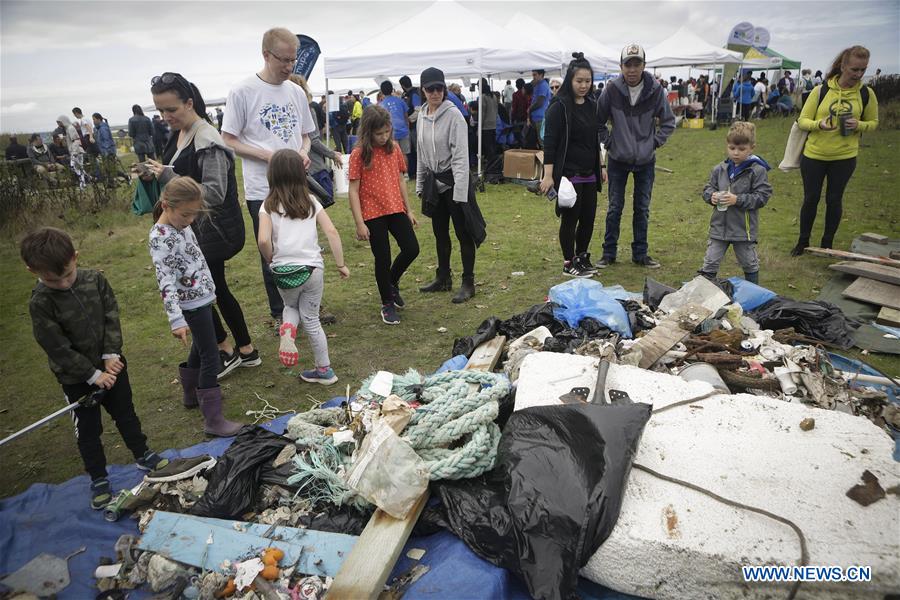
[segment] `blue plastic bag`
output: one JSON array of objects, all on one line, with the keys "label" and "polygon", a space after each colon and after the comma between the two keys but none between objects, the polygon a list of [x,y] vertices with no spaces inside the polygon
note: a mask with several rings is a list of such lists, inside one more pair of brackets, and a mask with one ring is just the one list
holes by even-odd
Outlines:
[{"label": "blue plastic bag", "polygon": [[727,280],[733,285],[733,293],[732,297],[734,301],[740,304],[744,312],[749,312],[768,302],[776,296],[776,293],[739,277],[732,277]]},{"label": "blue plastic bag", "polygon": [[615,299],[604,291],[601,283],[595,281],[582,279],[575,279],[552,287],[549,292],[549,300],[560,306],[554,310],[554,316],[557,320],[566,322],[571,328],[576,328],[584,317],[592,317],[613,331],[618,333],[625,338],[632,338],[627,314],[623,306]]}]

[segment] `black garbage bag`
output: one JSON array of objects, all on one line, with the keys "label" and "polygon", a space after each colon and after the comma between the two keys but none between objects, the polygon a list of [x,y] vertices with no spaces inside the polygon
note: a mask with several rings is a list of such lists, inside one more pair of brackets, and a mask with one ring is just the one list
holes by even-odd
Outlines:
[{"label": "black garbage bag", "polygon": [[763,328],[775,330],[792,327],[799,333],[844,349],[853,347],[853,331],[861,325],[858,321],[846,317],[839,307],[825,301],[797,301],[781,296],[777,296],[748,314]]},{"label": "black garbage bag", "polygon": [[350,535],[360,535],[368,523],[375,510],[374,506],[365,510],[358,509],[347,506],[336,506],[332,503],[327,505],[317,506],[317,510],[301,514],[297,523],[298,527],[320,531],[339,533]]},{"label": "black garbage bag", "polygon": [[650,416],[651,405],[641,403],[626,405],[602,405],[588,404],[536,407],[520,410],[511,415],[501,438],[496,469],[478,478],[458,481],[444,481],[436,484],[453,530],[479,556],[522,577],[533,598],[575,598],[579,571],[609,535],[618,518],[625,487],[642,432]]},{"label": "black garbage bag", "polygon": [[526,311],[501,322],[497,317],[492,316],[482,322],[474,335],[456,339],[453,345],[453,356],[462,355],[469,357],[480,344],[491,339],[497,335],[505,335],[509,341],[513,340],[538,327],[546,326],[553,334],[568,327],[554,318],[553,310],[556,305],[548,302],[532,306]]},{"label": "black garbage bag", "polygon": [[659,304],[664,297],[669,294],[676,291],[676,289],[655,280],[649,277],[646,277],[643,293],[643,301],[653,311],[657,310]]},{"label": "black garbage bag", "polygon": [[554,318],[553,310],[558,306],[554,303],[547,302],[534,305],[525,311],[501,322],[498,328],[498,333],[506,336],[510,341],[518,338],[532,330],[541,326],[547,327],[552,334],[563,329],[567,326]]},{"label": "black garbage bag", "polygon": [[492,316],[482,322],[474,335],[456,339],[454,342],[452,350],[452,356],[464,355],[469,358],[479,345],[493,338],[497,335],[497,330],[500,322],[499,318]]},{"label": "black garbage bag", "polygon": [[260,483],[260,475],[264,467],[270,464],[285,446],[294,442],[290,439],[253,425],[246,425],[238,433],[231,445],[220,458],[208,476],[208,483],[205,493],[189,512],[193,515],[226,519],[238,519],[245,513],[252,510]]},{"label": "black garbage bag", "polygon": [[549,352],[571,353],[582,344],[595,339],[605,339],[613,333],[606,325],[591,317],[584,317],[577,328],[566,328],[557,332],[550,338],[546,339],[543,345],[543,350]]}]

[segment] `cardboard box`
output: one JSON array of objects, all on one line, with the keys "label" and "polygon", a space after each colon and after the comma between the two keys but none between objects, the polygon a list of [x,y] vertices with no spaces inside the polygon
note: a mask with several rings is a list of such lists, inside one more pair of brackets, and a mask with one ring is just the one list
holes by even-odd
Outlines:
[{"label": "cardboard box", "polygon": [[529,180],[536,180],[542,178],[543,164],[543,151],[535,150],[511,149],[504,152],[504,161],[503,176],[507,178]]}]

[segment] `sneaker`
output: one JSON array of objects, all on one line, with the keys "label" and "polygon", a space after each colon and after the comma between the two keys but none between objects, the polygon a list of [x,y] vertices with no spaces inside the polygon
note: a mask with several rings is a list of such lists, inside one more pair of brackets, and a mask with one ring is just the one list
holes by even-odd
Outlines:
[{"label": "sneaker", "polygon": [[632,262],[638,265],[653,269],[661,268],[661,264],[657,261],[653,259],[648,255],[647,255],[639,259],[633,259]]},{"label": "sneaker", "polygon": [[281,363],[286,367],[291,367],[297,365],[299,358],[299,352],[295,342],[297,332],[295,326],[290,323],[286,323],[282,325],[279,349],[279,358]]},{"label": "sneaker", "polygon": [[101,510],[112,500],[112,496],[110,484],[107,478],[103,477],[92,481],[90,485],[91,495],[91,508],[94,510]]},{"label": "sneaker", "polygon": [[586,252],[573,257],[573,261],[578,267],[581,271],[590,273],[592,275],[596,273],[597,269],[593,265],[590,259],[590,254]]},{"label": "sneaker", "polygon": [[791,251],[790,254],[791,257],[798,257],[804,255],[806,245],[798,243]]},{"label": "sneaker", "polygon": [[219,355],[220,353],[221,366],[220,371],[217,376],[217,379],[222,379],[240,365],[241,359],[239,352],[235,349],[230,355],[224,351],[220,350]]},{"label": "sneaker", "polygon": [[599,269],[604,269],[615,263],[615,258],[611,258],[604,256],[600,260],[596,262],[594,266]]},{"label": "sneaker", "polygon": [[274,336],[279,338],[280,334],[280,330],[283,322],[281,317],[276,317],[273,319],[274,323]]},{"label": "sneaker", "polygon": [[145,477],[145,481],[150,482],[165,482],[176,481],[188,478],[215,465],[217,461],[208,455],[203,455],[195,457],[174,459],[169,461],[167,465],[157,468]]},{"label": "sneaker", "polygon": [[257,349],[254,348],[251,352],[246,354],[240,352],[240,367],[255,367],[261,365],[262,362]]},{"label": "sneaker", "polygon": [[390,325],[395,325],[400,323],[400,319],[396,309],[396,307],[393,303],[389,303],[382,306],[381,312],[381,316],[384,323]]},{"label": "sneaker", "polygon": [[338,379],[333,370],[329,367],[323,369],[319,368],[303,371],[299,377],[306,382],[317,383],[324,385],[331,385],[337,382]]},{"label": "sneaker", "polygon": [[594,272],[582,270],[574,260],[572,261],[565,261],[563,270],[563,274],[571,277],[584,278],[588,278],[592,276]]},{"label": "sneaker", "polygon": [[393,303],[397,308],[401,308],[405,307],[405,303],[400,294],[398,285],[392,285],[391,287],[392,289]]},{"label": "sneaker", "polygon": [[136,465],[140,470],[151,471],[164,468],[169,464],[169,460],[150,450],[148,450],[141,458],[136,461]]}]

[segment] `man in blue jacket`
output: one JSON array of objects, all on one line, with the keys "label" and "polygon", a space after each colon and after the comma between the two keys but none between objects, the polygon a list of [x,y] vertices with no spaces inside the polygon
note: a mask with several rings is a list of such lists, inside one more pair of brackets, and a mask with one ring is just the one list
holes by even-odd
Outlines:
[{"label": "man in blue jacket", "polygon": [[[652,74],[645,72],[645,51],[639,44],[629,44],[622,50],[620,63],[622,76],[612,80],[605,86],[598,103],[599,139],[605,145],[608,155],[608,187],[609,201],[602,258],[595,264],[599,268],[605,268],[615,262],[628,173],[634,176],[632,262],[650,268],[659,268],[661,264],[649,256],[647,237],[651,196],[655,172],[655,150],[665,143],[675,129],[675,119],[666,97],[666,92]],[[611,134],[607,124],[611,120],[613,126]]]}]

